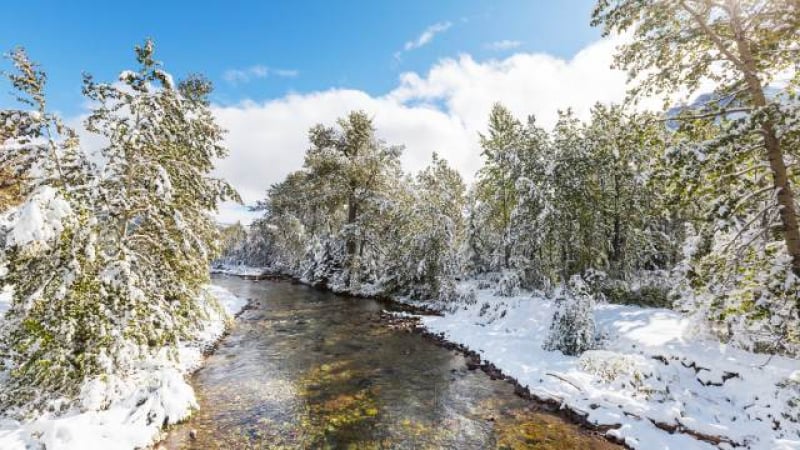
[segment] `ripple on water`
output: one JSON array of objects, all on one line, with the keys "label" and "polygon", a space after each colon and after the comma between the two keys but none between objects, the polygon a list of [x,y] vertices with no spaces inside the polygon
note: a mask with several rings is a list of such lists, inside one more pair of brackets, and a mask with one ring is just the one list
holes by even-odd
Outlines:
[{"label": "ripple on water", "polygon": [[529,402],[516,396],[510,384],[492,380],[482,372],[466,370],[465,358],[412,334],[387,329],[375,320],[383,307],[374,301],[336,296],[291,283],[268,281],[253,282],[230,277],[215,277],[215,282],[244,297],[258,300],[256,308],[246,312],[218,350],[192,378],[201,408],[188,422],[172,427],[161,447],[169,449],[440,449],[524,449],[608,449],[617,447],[553,415],[536,411]]}]

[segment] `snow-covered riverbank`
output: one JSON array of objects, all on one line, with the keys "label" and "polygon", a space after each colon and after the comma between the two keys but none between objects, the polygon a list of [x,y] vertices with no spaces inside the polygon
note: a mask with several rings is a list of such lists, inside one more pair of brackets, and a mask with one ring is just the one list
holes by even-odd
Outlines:
[{"label": "snow-covered riverbank", "polygon": [[[672,310],[598,303],[594,311],[597,330],[602,339],[598,349],[573,357],[542,349],[555,309],[554,302],[544,296],[525,293],[512,297],[496,296],[492,287],[481,289],[477,281],[462,282],[458,291],[475,291],[475,302],[457,304],[441,316],[421,316],[421,323],[433,334],[443,333],[445,340],[466,346],[527,388],[535,398],[560,402],[565,407],[586,416],[587,422],[606,428],[610,435],[637,449],[679,449],[683,450],[739,447],[769,450],[800,449],[800,360],[749,352],[721,343],[689,319]],[[265,270],[242,266],[225,267],[222,272],[235,275],[258,275]],[[427,308],[441,305],[398,298],[401,303]]]},{"label": "snow-covered riverbank", "polygon": [[465,283],[459,288],[476,291],[476,303],[462,305],[443,316],[423,316],[420,321],[432,333],[443,333],[445,339],[468,347],[528,388],[536,398],[557,400],[564,406],[587,416],[588,423],[613,427],[608,433],[636,449],[699,449],[716,448],[710,442],[718,442],[720,448],[741,447],[757,449],[800,449],[800,360],[752,353],[727,346],[705,334],[679,313],[670,310],[606,304],[597,305],[594,312],[598,332],[604,337],[599,349],[586,352],[578,358],[542,349],[555,308],[551,300],[528,293],[513,297],[498,297],[489,289],[478,289],[477,283]]},{"label": "snow-covered riverbank", "polygon": [[[232,317],[244,308],[247,301],[218,286],[210,285],[205,288],[206,292],[218,300],[222,310],[216,307],[204,296],[199,297],[198,306],[206,311],[208,317],[200,333],[190,342],[183,343],[179,346],[177,358],[171,358],[166,352],[158,357],[141,363],[136,371],[123,378],[98,381],[84,387],[81,397],[82,407],[59,417],[44,416],[24,423],[9,419],[0,419],[0,449],[7,450],[39,449],[43,446],[48,450],[130,450],[147,446],[158,440],[164,424],[174,424],[188,417],[197,404],[193,390],[186,377],[203,363],[203,352],[220,339]],[[9,297],[6,292],[0,299],[0,312],[7,308]],[[113,399],[109,404],[101,404],[103,398]]]}]

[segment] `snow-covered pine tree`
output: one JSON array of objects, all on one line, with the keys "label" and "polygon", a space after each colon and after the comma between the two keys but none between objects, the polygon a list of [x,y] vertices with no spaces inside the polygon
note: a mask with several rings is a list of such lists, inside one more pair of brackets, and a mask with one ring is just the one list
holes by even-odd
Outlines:
[{"label": "snow-covered pine tree", "polygon": [[600,215],[598,210],[599,194],[596,162],[594,161],[589,142],[583,137],[586,125],[580,121],[571,110],[562,111],[552,133],[552,155],[548,170],[549,174],[548,188],[553,191],[549,197],[551,202],[547,205],[548,217],[553,223],[547,228],[553,232],[549,242],[550,253],[558,265],[554,268],[561,282],[566,282],[572,275],[579,274],[602,263],[601,255],[595,249],[596,242],[602,242],[603,237],[599,231]]},{"label": "snow-covered pine tree", "polygon": [[558,289],[555,299],[557,309],[552,320],[548,336],[543,346],[546,351],[560,351],[566,355],[576,356],[595,347],[594,298],[585,282],[578,274],[570,279],[569,285]]},{"label": "snow-covered pine tree", "polygon": [[[800,231],[796,190],[798,183],[796,144],[790,124],[794,113],[786,113],[795,93],[798,67],[797,50],[800,7],[794,0],[754,1],[733,1],[685,0],[669,2],[654,0],[598,1],[592,24],[605,26],[605,33],[632,30],[632,42],[620,48],[615,63],[638,81],[631,97],[663,93],[694,92],[707,80],[716,86],[704,101],[680,111],[671,121],[687,123],[695,136],[683,140],[680,135],[669,157],[681,163],[675,172],[677,192],[687,201],[696,202],[705,216],[697,228],[707,244],[694,254],[693,285],[709,303],[710,320],[722,334],[746,346],[766,350],[798,351],[800,321]],[[794,82],[786,85],[787,92],[769,95],[779,87],[774,82],[788,73],[793,74]]]},{"label": "snow-covered pine tree", "polygon": [[416,179],[409,181],[409,195],[399,206],[401,219],[394,221],[389,233],[397,233],[386,250],[391,256],[387,262],[389,267],[388,275],[392,278],[396,291],[421,299],[449,301],[453,298],[456,278],[462,271],[458,252],[464,233],[464,220],[463,216],[465,189],[461,176],[434,152],[431,164],[417,175]]},{"label": "snow-covered pine tree", "polygon": [[139,72],[123,71],[119,84],[97,84],[87,76],[83,92],[97,103],[87,122],[87,130],[102,134],[109,142],[102,150],[103,170],[92,174],[74,135],[44,110],[43,77],[18,57],[19,75],[11,79],[37,109],[24,116],[30,133],[20,136],[14,148],[21,155],[13,161],[30,161],[42,167],[32,172],[30,200],[20,209],[5,240],[8,274],[4,281],[14,287],[15,298],[3,330],[2,345],[11,369],[0,393],[2,408],[20,406],[23,413],[34,408],[69,406],[85,382],[95,377],[119,374],[131,368],[139,357],[163,350],[195,330],[203,313],[196,305],[201,285],[208,280],[208,264],[214,254],[218,231],[211,214],[220,200],[237,196],[227,183],[210,177],[214,159],[226,154],[220,144],[222,131],[215,124],[206,99],[211,85],[195,76],[176,86],[153,59],[153,44],[149,41],[136,49]]},{"label": "snow-covered pine tree", "polygon": [[7,56],[14,64],[14,70],[6,74],[17,92],[16,99],[25,109],[0,110],[0,142],[3,146],[3,151],[0,155],[0,166],[4,175],[11,183],[8,187],[13,187],[18,198],[29,195],[39,187],[44,185],[79,191],[81,195],[87,194],[89,178],[88,174],[92,171],[92,167],[80,148],[77,135],[74,130],[64,124],[58,115],[52,113],[48,110],[45,93],[46,75],[35,62],[30,61],[24,49],[18,47]]},{"label": "snow-covered pine tree", "polygon": [[18,93],[18,100],[30,109],[0,111],[4,131],[0,149],[0,158],[5,172],[16,178],[18,193],[25,201],[7,212],[8,229],[2,231],[1,271],[0,285],[13,287],[13,298],[0,334],[0,346],[4,359],[5,380],[0,391],[0,410],[18,407],[17,412],[24,415],[32,409],[47,406],[49,401],[74,394],[82,377],[100,371],[107,341],[113,339],[95,319],[105,313],[97,278],[98,270],[96,234],[96,221],[91,206],[95,200],[91,165],[80,148],[76,133],[47,109],[45,93],[45,74],[30,60],[21,48],[10,54],[16,70],[8,75]]},{"label": "snow-covered pine tree", "polygon": [[[710,322],[718,334],[748,348],[764,351],[794,353],[800,351],[800,310],[794,300],[800,295],[800,279],[792,272],[789,258],[778,234],[781,226],[773,188],[752,135],[753,120],[742,118],[718,123],[704,120],[684,123],[672,140],[673,145],[665,159],[668,185],[698,218],[693,224],[699,234],[681,265],[686,284],[694,288],[693,294],[680,297],[678,306]],[[789,142],[787,134],[783,142]]]},{"label": "snow-covered pine tree", "polygon": [[466,223],[465,238],[461,248],[459,249],[464,265],[465,275],[473,276],[491,271],[491,253],[488,248],[491,243],[483,224],[488,221],[487,216],[490,211],[486,204],[480,200],[475,185],[471,185],[467,191],[466,198]]},{"label": "snow-covered pine tree", "polygon": [[307,171],[301,170],[289,174],[282,182],[272,185],[268,191],[266,200],[260,206],[266,213],[259,222],[261,231],[271,243],[270,264],[289,275],[302,277],[312,260],[313,239],[330,233],[342,223],[343,217],[341,210],[337,211],[338,197],[323,185],[316,184]]},{"label": "snow-covered pine tree", "polygon": [[480,136],[484,165],[479,171],[476,191],[478,200],[490,210],[484,217],[486,221],[481,224],[482,230],[492,242],[488,247],[495,252],[491,258],[493,270],[510,269],[512,253],[511,230],[511,217],[517,201],[515,186],[521,167],[521,156],[524,146],[524,133],[522,125],[505,106],[496,103],[490,112],[488,133]]},{"label": "snow-covered pine tree", "polygon": [[[207,100],[212,84],[198,76],[192,76],[177,85],[154,58],[154,43],[148,39],[143,45],[135,47],[138,70],[121,72],[118,83],[96,83],[90,75],[85,75],[84,92],[95,106],[86,123],[87,130],[106,137],[108,144],[100,151],[105,160],[99,188],[98,216],[105,222],[99,239],[103,247],[103,270],[100,277],[111,308],[109,329],[134,345],[135,351],[146,353],[174,343],[197,325],[200,312],[195,306],[201,285],[208,281],[208,264],[217,252],[218,229],[211,214],[222,200],[239,198],[227,182],[210,176],[216,158],[224,157],[227,151],[221,144],[223,131],[215,122]],[[123,364],[131,351],[110,353],[112,368]]]},{"label": "snow-covered pine tree", "polygon": [[243,264],[243,260],[246,258],[248,234],[247,228],[237,221],[236,223],[220,227],[220,233],[219,256],[214,260],[214,264],[219,265],[234,265]]},{"label": "snow-covered pine tree", "polygon": [[511,218],[509,234],[512,245],[511,265],[519,275],[521,287],[530,288],[545,288],[554,280],[550,259],[546,258],[546,241],[553,232],[547,228],[554,226],[548,220],[553,191],[549,185],[549,162],[551,147],[548,133],[536,124],[535,118],[530,116],[524,130],[523,149],[519,163],[519,176],[515,181],[515,192],[517,196]]},{"label": "snow-covered pine tree", "polygon": [[389,194],[401,176],[399,157],[403,147],[387,145],[375,136],[375,129],[370,118],[362,111],[355,111],[337,122],[338,128],[317,125],[308,132],[312,147],[307,151],[304,165],[312,185],[324,190],[333,207],[345,206],[346,214],[343,226],[335,231],[345,243],[347,257],[341,280],[343,289],[357,288],[362,275],[362,269],[371,266],[369,255],[377,241],[368,237],[375,231],[370,228],[381,226],[379,217],[388,204]]},{"label": "snow-covered pine tree", "polygon": [[595,207],[599,215],[598,231],[603,237],[594,248],[601,256],[602,264],[595,265],[594,269],[606,271],[612,279],[627,280],[644,270],[669,269],[677,261],[677,245],[662,231],[671,224],[664,216],[664,188],[658,179],[651,183],[654,162],[663,155],[667,130],[657,118],[648,114],[627,114],[619,105],[608,106],[597,104],[592,109],[591,116],[584,133],[595,169],[592,176],[596,178],[597,200]]}]

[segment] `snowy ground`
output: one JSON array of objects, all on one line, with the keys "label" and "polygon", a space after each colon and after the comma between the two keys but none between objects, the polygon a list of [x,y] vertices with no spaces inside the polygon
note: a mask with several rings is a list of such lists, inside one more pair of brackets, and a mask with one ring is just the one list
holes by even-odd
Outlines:
[{"label": "snowy ground", "polygon": [[[720,449],[740,446],[758,449],[800,449],[800,360],[750,353],[727,346],[704,334],[678,313],[668,310],[604,304],[596,306],[595,317],[598,330],[604,337],[601,349],[589,351],[578,357],[568,357],[559,352],[549,352],[542,349],[554,310],[553,301],[528,294],[512,297],[496,297],[490,289],[479,290],[475,283],[466,283],[460,288],[475,289],[478,301],[441,316],[424,316],[421,321],[429,331],[444,334],[447,339],[467,346],[528,388],[537,397],[558,400],[566,407],[586,414],[592,423],[616,426],[609,433],[622,438],[634,449],[707,449],[715,446],[690,435],[721,439]],[[657,427],[655,423],[675,431],[671,433]]]},{"label": "snowy ground", "polygon": [[[121,379],[111,379],[85,386],[81,398],[83,407],[58,418],[44,417],[25,423],[0,418],[0,450],[16,450],[45,448],[49,450],[129,450],[149,446],[159,437],[163,425],[176,423],[188,417],[197,404],[193,390],[186,380],[186,376],[202,364],[203,352],[221,337],[229,320],[246,305],[246,301],[217,286],[211,285],[205,289],[223,305],[224,313],[214,308],[205,300],[199,300],[200,306],[208,311],[208,319],[202,331],[194,341],[180,345],[177,361],[164,355],[142,363],[137,371]],[[5,311],[10,300],[8,292],[0,293],[0,312]],[[110,397],[116,399],[109,404],[100,404],[98,399]]]}]

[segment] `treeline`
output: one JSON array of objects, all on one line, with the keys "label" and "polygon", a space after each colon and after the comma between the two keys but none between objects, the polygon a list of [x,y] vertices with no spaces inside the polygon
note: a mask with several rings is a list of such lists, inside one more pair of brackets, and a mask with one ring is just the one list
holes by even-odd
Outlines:
[{"label": "treeline", "polygon": [[664,204],[665,192],[656,190],[662,185],[651,182],[654,158],[664,152],[667,129],[652,116],[627,116],[620,107],[594,107],[591,122],[583,124],[568,112],[563,114],[551,134],[537,125],[532,117],[523,124],[499,103],[492,109],[487,134],[480,137],[485,161],[474,186],[468,191],[460,175],[435,154],[428,168],[413,177],[402,172],[399,166],[400,149],[377,140],[372,124],[365,112],[355,112],[340,120],[336,128],[316,127],[309,131],[312,146],[307,152],[304,167],[270,188],[267,199],[258,207],[267,213],[252,225],[248,245],[241,242],[245,235],[241,225],[229,228],[228,258],[254,264],[272,263],[297,276],[338,289],[358,291],[365,284],[380,292],[399,292],[423,298],[451,298],[455,279],[465,276],[492,273],[503,278],[502,283],[512,291],[519,288],[546,289],[576,274],[602,271],[614,280],[630,280],[643,271],[667,270],[679,260],[678,242],[683,231]]},{"label": "treeline", "polygon": [[[800,181],[800,115],[796,98],[799,8],[795,2],[599,1],[592,21],[610,33],[633,28],[632,42],[620,48],[615,62],[636,81],[625,107],[597,105],[585,123],[564,111],[552,131],[538,127],[533,117],[521,121],[500,104],[492,109],[486,134],[480,136],[484,165],[470,189],[446,162],[435,156],[427,169],[413,176],[400,171],[399,148],[380,141],[367,113],[355,111],[331,127],[312,127],[304,167],[270,188],[260,207],[265,213],[246,233],[241,228],[227,230],[241,237],[228,246],[228,260],[273,267],[314,284],[348,292],[397,294],[449,302],[469,296],[457,282],[474,277],[501,295],[512,295],[522,288],[549,291],[579,275],[581,293],[618,302],[674,307],[695,314],[725,339],[755,350],[796,354],[800,346],[800,234],[797,225],[798,201],[793,189]],[[695,104],[654,114],[634,113],[631,107],[641,96],[694,90],[707,78],[718,86]]]},{"label": "treeline", "polygon": [[14,67],[8,74],[22,107],[0,112],[0,288],[13,290],[13,300],[0,325],[0,359],[2,363],[0,411],[24,415],[38,411],[59,412],[73,406],[86,382],[103,381],[109,396],[142,359],[175,351],[177,341],[194,339],[206,313],[200,306],[201,286],[208,281],[208,264],[217,252],[218,230],[212,214],[220,200],[239,198],[229,184],[210,175],[215,160],[227,154],[221,145],[222,131],[215,123],[209,107],[210,82],[195,75],[176,84],[155,59],[151,40],[136,48],[137,70],[122,72],[118,79],[107,83],[84,76],[83,91],[92,109],[83,127],[104,143],[97,153],[90,155],[75,132],[47,107],[45,92],[46,74],[19,48],[9,55]]}]

